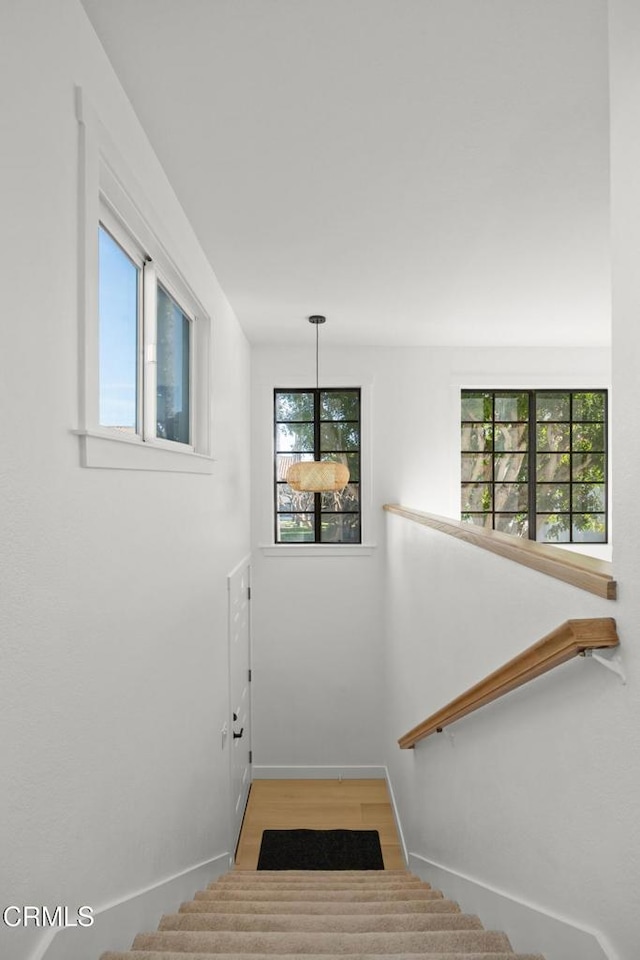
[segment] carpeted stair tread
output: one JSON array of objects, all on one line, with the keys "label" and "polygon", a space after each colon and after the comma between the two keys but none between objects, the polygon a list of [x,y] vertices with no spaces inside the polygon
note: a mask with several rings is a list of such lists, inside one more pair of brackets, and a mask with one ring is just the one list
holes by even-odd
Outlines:
[{"label": "carpeted stair tread", "polygon": [[[544,956],[537,954],[515,954],[511,951],[471,952],[448,952],[376,954],[367,954],[357,953],[349,955],[349,960],[545,960]],[[118,952],[111,951],[101,955],[100,960],[257,960],[260,954],[234,953],[214,953],[141,950],[140,951]],[[269,960],[327,960],[328,954],[269,954]]]},{"label": "carpeted stair tread", "polygon": [[484,930],[479,918],[461,913],[459,905],[406,871],[345,872],[283,871],[245,873],[238,870],[221,878],[180,906],[180,912],[163,916],[156,932],[137,935],[129,951],[104,953],[99,960],[326,960],[341,957],[351,960],[545,960],[539,955],[514,953],[505,933]]},{"label": "carpeted stair tread", "polygon": [[269,955],[274,954],[331,954],[335,956],[354,953],[383,954],[445,952],[509,952],[511,947],[505,933],[480,930],[377,933],[359,933],[241,932],[166,931],[136,935],[131,950],[169,950],[199,953],[228,953],[232,952]]},{"label": "carpeted stair tread", "polygon": [[244,870],[237,867],[223,875],[220,879],[232,879],[241,875],[267,878],[280,876],[284,873],[303,878],[311,872],[317,877],[333,877],[337,875],[355,877],[363,879],[370,878],[385,877],[414,876],[408,869],[388,870],[312,870],[314,871],[296,869],[288,870]]},{"label": "carpeted stair tread", "polygon": [[284,870],[268,872],[264,871],[235,871],[224,875],[213,882],[226,885],[261,884],[276,882],[308,882],[332,884],[336,882],[354,884],[368,884],[374,882],[379,884],[424,883],[419,877],[408,872],[398,873],[387,871],[361,871],[357,873],[348,871],[289,871]]},{"label": "carpeted stair tread", "polygon": [[231,889],[222,886],[199,891],[195,894],[194,899],[231,900],[273,900],[300,900],[329,901],[334,900],[348,902],[419,900],[439,899],[443,896],[441,892],[429,888],[425,889],[412,887],[399,890],[370,889],[346,890],[301,889],[294,887],[285,890],[268,888],[264,890]]},{"label": "carpeted stair tread", "polygon": [[347,888],[360,889],[372,887],[383,889],[399,889],[417,886],[429,888],[430,885],[416,878],[407,877],[403,878],[399,877],[388,880],[359,880],[348,878],[326,878],[319,880],[313,876],[313,872],[310,870],[306,878],[290,878],[284,871],[281,877],[268,880],[251,880],[242,878],[236,881],[227,881],[219,880],[208,884],[208,888],[221,887],[232,889],[256,889],[281,886],[311,886],[318,889],[326,889]]},{"label": "carpeted stair tread", "polygon": [[347,916],[325,915],[306,916],[297,914],[282,915],[180,913],[162,916],[158,930],[297,932],[363,933],[368,932],[410,932],[431,930],[472,929],[483,929],[478,917],[460,913],[451,913]]},{"label": "carpeted stair tread", "polygon": [[419,881],[415,882],[400,881],[393,883],[377,883],[372,881],[368,883],[344,883],[323,881],[317,884],[310,880],[302,882],[297,882],[290,880],[274,881],[266,883],[254,883],[232,884],[214,882],[208,885],[206,889],[211,890],[221,890],[230,892],[271,890],[276,891],[306,890],[323,892],[338,891],[351,891],[355,892],[377,890],[384,891],[395,891],[432,890],[430,886]]},{"label": "carpeted stair tread", "polygon": [[311,915],[315,914],[348,915],[360,915],[441,913],[461,912],[458,903],[441,897],[427,900],[399,901],[372,901],[366,902],[297,900],[263,901],[250,900],[246,901],[220,900],[206,899],[187,901],[180,905],[180,912],[197,913],[278,914]]}]

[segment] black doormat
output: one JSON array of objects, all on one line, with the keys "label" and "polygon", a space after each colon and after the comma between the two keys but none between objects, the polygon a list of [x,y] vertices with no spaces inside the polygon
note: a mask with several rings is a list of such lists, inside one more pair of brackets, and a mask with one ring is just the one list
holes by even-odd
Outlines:
[{"label": "black doormat", "polygon": [[323,830],[298,829],[294,830],[265,830],[263,833],[257,870],[383,870],[384,866],[378,831],[370,830]]}]

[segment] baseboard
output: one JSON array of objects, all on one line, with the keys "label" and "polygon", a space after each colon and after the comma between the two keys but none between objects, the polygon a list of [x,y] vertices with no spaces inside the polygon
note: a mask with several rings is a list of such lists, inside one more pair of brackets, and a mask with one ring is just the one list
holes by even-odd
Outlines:
[{"label": "baseboard", "polygon": [[505,893],[410,851],[409,866],[413,872],[439,889],[449,898],[458,902],[465,913],[479,914],[485,928],[502,930],[507,933],[515,952],[543,954],[547,960],[618,960],[618,956],[600,933],[554,914],[539,906],[519,900]]},{"label": "baseboard", "polygon": [[349,766],[319,765],[315,766],[305,765],[278,766],[258,765],[254,764],[252,768],[252,780],[269,779],[387,779],[386,766]]},{"label": "baseboard", "polygon": [[203,888],[229,869],[230,853],[224,853],[214,858],[201,863],[156,884],[101,907],[93,907],[94,924],[89,927],[79,927],[48,930],[28,960],[85,960],[89,957],[98,958],[102,952],[109,950],[129,950],[135,936],[141,932],[155,930],[163,913],[174,913],[182,901],[191,899],[196,891]]},{"label": "baseboard", "polygon": [[388,768],[385,767],[385,776],[396,828],[398,835],[405,863],[408,867],[408,851],[403,831],[392,783],[389,775]]}]

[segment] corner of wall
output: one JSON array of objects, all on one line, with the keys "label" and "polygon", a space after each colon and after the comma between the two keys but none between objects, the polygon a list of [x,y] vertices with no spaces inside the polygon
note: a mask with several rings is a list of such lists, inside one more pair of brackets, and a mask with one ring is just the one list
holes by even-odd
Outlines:
[{"label": "corner of wall", "polygon": [[409,852],[409,865],[413,872],[439,889],[448,897],[459,902],[463,911],[478,914],[486,928],[503,930],[509,938],[515,952],[532,952],[544,954],[546,960],[601,960],[621,960],[609,945],[605,945],[604,936],[594,930],[578,925],[567,918],[558,916],[539,906],[519,900],[505,892],[491,887],[478,880],[459,873],[414,852]]},{"label": "corner of wall", "polygon": [[157,884],[135,892],[119,900],[94,909],[94,924],[90,927],[50,930],[43,937],[28,960],[84,960],[88,957],[97,957],[105,950],[128,950],[137,933],[155,929],[163,913],[176,911],[181,902],[192,897],[196,890],[204,887],[229,869],[231,855],[226,852],[194,866]]}]

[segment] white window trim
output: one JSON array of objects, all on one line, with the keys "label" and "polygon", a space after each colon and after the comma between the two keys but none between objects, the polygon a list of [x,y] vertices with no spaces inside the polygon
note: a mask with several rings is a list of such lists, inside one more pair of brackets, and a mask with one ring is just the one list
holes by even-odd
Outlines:
[{"label": "white window trim", "polygon": [[[215,463],[210,448],[210,362],[211,320],[171,258],[158,236],[160,232],[143,190],[122,159],[110,136],[81,88],[76,89],[76,107],[80,132],[79,261],[80,298],[79,351],[80,366],[78,427],[73,432],[79,436],[81,465],[87,467],[211,474]],[[149,423],[149,412],[155,408],[155,396],[151,406],[142,404],[148,421],[141,437],[99,425],[98,224],[105,209],[153,264],[146,271],[148,284],[156,270],[161,284],[183,309],[192,322],[190,391],[191,445],[155,438],[155,427]],[[144,362],[153,362],[152,350],[144,352]]]}]

